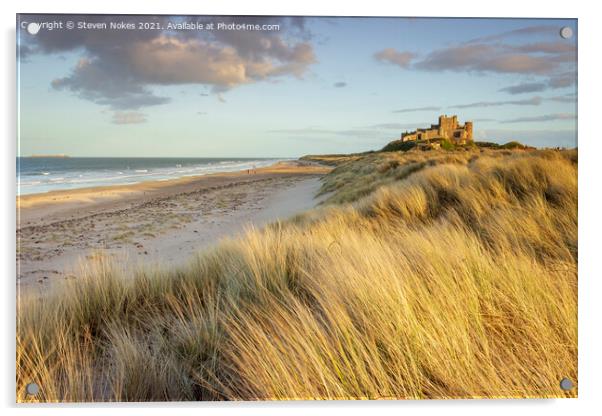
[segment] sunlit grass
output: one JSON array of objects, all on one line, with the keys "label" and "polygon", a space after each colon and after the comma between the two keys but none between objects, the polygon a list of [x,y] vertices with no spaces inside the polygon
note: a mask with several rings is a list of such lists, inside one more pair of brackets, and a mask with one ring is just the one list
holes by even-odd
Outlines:
[{"label": "sunlit grass", "polygon": [[261,230],[250,230],[241,238],[226,241],[194,258],[186,269],[164,271],[144,269],[129,277],[102,259],[88,262],[75,282],[55,296],[19,299],[17,336],[17,398],[24,402],[26,383],[35,382],[41,386],[39,401],[327,399],[512,397],[575,397],[576,389],[564,393],[558,386],[562,376],[577,381],[577,152],[447,152],[373,154],[343,163],[324,179],[323,192],[331,192],[325,206]]}]

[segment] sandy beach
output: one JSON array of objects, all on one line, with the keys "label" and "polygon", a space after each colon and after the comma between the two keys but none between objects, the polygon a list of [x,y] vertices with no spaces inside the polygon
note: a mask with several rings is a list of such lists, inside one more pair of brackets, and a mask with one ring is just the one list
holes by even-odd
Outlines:
[{"label": "sandy beach", "polygon": [[279,219],[284,219],[315,206],[319,201],[315,197],[320,185],[319,178],[331,169],[311,162],[290,161],[255,170],[190,177],[161,181],[148,181],[135,184],[51,192],[17,197],[17,283],[21,289],[45,291],[58,282],[76,278],[80,262],[95,256],[107,256],[123,265],[135,267],[148,264],[175,265],[186,263],[195,252],[213,244],[225,237],[235,236],[250,226],[259,227]]}]

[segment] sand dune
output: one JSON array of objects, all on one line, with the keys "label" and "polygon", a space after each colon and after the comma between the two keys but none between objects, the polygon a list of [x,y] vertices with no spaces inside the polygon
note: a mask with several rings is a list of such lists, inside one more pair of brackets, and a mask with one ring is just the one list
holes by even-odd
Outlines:
[{"label": "sand dune", "polygon": [[[343,163],[320,181],[325,204],[277,225],[250,231],[197,254],[185,267],[143,267],[136,273],[123,273],[111,259],[88,260],[74,281],[55,296],[20,298],[17,331],[17,397],[25,401],[102,401],[354,399],[399,399],[577,397],[577,151],[470,150],[466,151],[372,153]],[[253,220],[272,218],[300,206],[313,189],[316,178],[278,177],[269,185],[235,185],[218,192],[173,196],[132,210],[129,229],[138,233],[135,218],[160,218],[161,213],[183,215],[187,203],[210,218],[247,212]],[[182,246],[190,245],[185,226],[166,233]],[[34,379],[43,387],[38,397],[25,396],[25,386]],[[574,389],[563,391],[558,383],[565,376],[576,384]],[[228,220],[213,228],[228,234]],[[170,224],[170,216],[153,223]],[[123,221],[111,218],[102,227]],[[162,242],[164,256],[172,246]],[[251,205],[264,207],[251,214]],[[248,197],[266,191],[260,199]],[[83,234],[94,234],[88,225]]]}]

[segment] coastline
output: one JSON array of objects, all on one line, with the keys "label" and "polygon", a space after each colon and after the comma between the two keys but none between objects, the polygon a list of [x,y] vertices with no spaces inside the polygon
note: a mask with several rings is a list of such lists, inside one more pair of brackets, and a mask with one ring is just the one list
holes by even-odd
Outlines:
[{"label": "coastline", "polygon": [[306,161],[287,161],[251,171],[219,173],[166,180],[146,181],[129,185],[118,185],[30,194],[17,197],[17,275],[17,284],[22,288],[38,288],[42,292],[58,281],[75,278],[81,261],[101,254],[121,263],[134,267],[144,263],[154,263],[168,266],[186,263],[195,252],[216,243],[221,238],[236,236],[248,227],[259,227],[279,219],[284,219],[315,206],[319,201],[314,198],[320,186],[319,178],[332,168]]}]

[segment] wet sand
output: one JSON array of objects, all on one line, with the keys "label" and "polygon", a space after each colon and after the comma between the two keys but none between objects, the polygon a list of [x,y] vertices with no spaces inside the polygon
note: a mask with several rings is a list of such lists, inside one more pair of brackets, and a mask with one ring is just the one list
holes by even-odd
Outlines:
[{"label": "wet sand", "polygon": [[98,255],[107,256],[120,263],[136,267],[142,265],[159,264],[163,267],[177,266],[188,261],[194,253],[217,242],[222,238],[240,234],[249,226],[259,227],[279,219],[285,219],[315,206],[320,201],[314,198],[320,186],[319,178],[331,169],[308,162],[292,161],[278,164],[252,172],[246,171],[183,178],[165,181],[150,181],[132,185],[90,188],[22,196],[17,199],[17,283],[21,289],[45,291],[57,282],[77,278],[79,263]]}]

